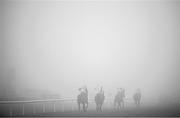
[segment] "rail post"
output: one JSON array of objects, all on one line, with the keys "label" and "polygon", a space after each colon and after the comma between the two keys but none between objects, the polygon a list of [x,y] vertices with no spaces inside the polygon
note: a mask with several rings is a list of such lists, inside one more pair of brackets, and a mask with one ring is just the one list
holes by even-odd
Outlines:
[{"label": "rail post", "polygon": [[45,104],[43,102],[43,113],[45,113]]},{"label": "rail post", "polygon": [[64,112],[64,100],[62,103],[62,112]]},{"label": "rail post", "polygon": [[22,114],[24,117],[24,104],[22,104]]},{"label": "rail post", "polygon": [[33,107],[33,114],[36,114],[36,108],[34,104]]},{"label": "rail post", "polygon": [[71,109],[73,112],[74,109],[73,104],[73,100],[70,102],[72,102],[71,105]]},{"label": "rail post", "polygon": [[12,108],[10,105],[9,112],[10,114],[8,115],[12,116],[13,115]]},{"label": "rail post", "polygon": [[53,112],[56,112],[56,106],[54,101],[53,104]]}]

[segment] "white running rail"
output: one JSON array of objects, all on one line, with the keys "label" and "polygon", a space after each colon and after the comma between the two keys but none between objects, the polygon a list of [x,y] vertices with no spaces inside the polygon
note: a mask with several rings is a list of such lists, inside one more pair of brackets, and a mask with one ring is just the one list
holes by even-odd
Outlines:
[{"label": "white running rail", "polygon": [[[61,102],[62,104],[62,112],[64,112],[64,102],[70,102],[72,103],[77,101],[77,99],[48,99],[44,100],[34,100],[18,101],[0,101],[0,105],[6,104],[4,105],[9,105],[9,116],[13,116],[13,107],[10,105],[16,104],[21,105],[22,110],[22,114],[24,117],[25,113],[25,104],[36,103],[42,103],[43,114],[44,112],[45,114],[46,110],[45,104],[48,103],[52,103],[53,105],[53,112],[56,112],[56,104],[57,102]],[[37,113],[36,112],[36,108],[34,106],[33,108],[33,114]],[[74,108],[73,104],[71,104],[71,105],[71,109],[73,112]],[[93,102],[94,99],[88,99],[89,102]]]},{"label": "white running rail", "polygon": [[[19,101],[0,101],[0,105],[9,105],[9,116],[13,116],[13,109],[12,105],[15,104],[16,106],[16,104],[21,106],[22,111],[21,112],[23,117],[25,114],[25,106],[26,104],[30,104],[41,103],[42,105],[42,112],[45,113],[46,111],[46,103],[50,103],[53,104],[53,112],[56,112],[56,103],[60,102],[61,103],[62,103],[61,109],[63,113],[64,111],[64,102],[71,102],[71,108],[72,112],[74,109],[74,105],[72,104],[78,100],[76,99],[47,99],[45,100],[35,100]],[[111,104],[113,103],[113,99],[106,98],[104,102],[107,103],[111,103]],[[94,99],[92,98],[87,100],[89,101],[88,102],[90,103],[94,103]],[[33,114],[36,114],[36,109],[34,105],[33,108]],[[125,99],[125,103],[127,100],[129,99]]]},{"label": "white running rail", "polygon": [[[16,104],[18,104],[22,106],[22,114],[24,117],[25,113],[25,104],[34,103],[42,103],[43,105],[42,104],[43,110],[44,113],[46,110],[45,104],[48,102],[52,102],[53,106],[53,112],[56,112],[56,103],[58,102],[62,102],[62,103],[66,101],[70,102],[74,102],[77,100],[75,99],[47,99],[45,100],[35,100],[21,101],[0,101],[0,105],[5,104],[10,106],[9,109],[9,115],[12,116],[13,116],[13,107],[12,109],[11,105]],[[33,108],[33,114],[37,113],[36,112],[36,110],[34,106]],[[64,105],[63,103],[62,110],[63,112],[64,110]],[[72,107],[71,107],[72,109],[74,108]]]}]

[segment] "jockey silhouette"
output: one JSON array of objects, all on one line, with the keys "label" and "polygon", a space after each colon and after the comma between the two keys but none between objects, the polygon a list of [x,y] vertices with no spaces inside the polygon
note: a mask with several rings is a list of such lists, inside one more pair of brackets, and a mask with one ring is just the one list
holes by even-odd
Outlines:
[{"label": "jockey silhouette", "polygon": [[105,97],[104,94],[103,88],[102,86],[99,90],[98,88],[98,91],[95,97],[96,108],[97,112],[101,111],[102,113],[102,106],[104,102]]},{"label": "jockey silhouette", "polygon": [[141,92],[139,88],[138,88],[133,96],[136,106],[140,106],[141,94]]},{"label": "jockey silhouette", "polygon": [[[119,111],[119,108],[122,108],[120,107],[124,108],[124,104],[125,90],[122,88],[118,88],[117,91],[117,95],[116,93],[114,101],[115,111],[116,109],[116,107]],[[116,106],[117,104],[117,107]]]},{"label": "jockey silhouette", "polygon": [[99,93],[104,94],[104,91],[102,85],[101,88],[99,92]]},{"label": "jockey silhouette", "polygon": [[84,87],[79,88],[79,90],[81,93],[84,92],[88,94],[88,91],[86,86],[82,86]]},{"label": "jockey silhouette", "polygon": [[85,112],[87,110],[88,104],[88,91],[86,86],[82,86],[84,87],[79,88],[80,93],[77,98],[78,106],[80,112],[80,104],[84,105],[83,106],[83,111]]}]

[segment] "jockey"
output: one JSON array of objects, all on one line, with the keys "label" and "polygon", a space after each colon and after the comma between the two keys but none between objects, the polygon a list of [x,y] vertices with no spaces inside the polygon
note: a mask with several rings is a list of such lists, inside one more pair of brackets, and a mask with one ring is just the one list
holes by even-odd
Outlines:
[{"label": "jockey", "polygon": [[88,91],[86,86],[82,86],[84,87],[79,88],[79,90],[81,93],[85,93],[88,94]]},{"label": "jockey", "polygon": [[137,92],[137,93],[141,93],[140,89],[138,87]]},{"label": "jockey", "polygon": [[139,106],[140,104],[141,96],[141,92],[139,88],[138,88],[133,96],[135,103],[135,104]]},{"label": "jockey", "polygon": [[88,91],[86,86],[84,86],[85,93],[89,94],[88,93]]},{"label": "jockey", "polygon": [[121,88],[117,88],[117,94],[118,96],[122,96],[123,99],[125,96],[125,89]]},{"label": "jockey", "polygon": [[122,92],[122,88],[117,88],[117,94],[120,94]]},{"label": "jockey", "polygon": [[122,94],[124,98],[125,96],[125,89],[122,89]]},{"label": "jockey", "polygon": [[85,93],[85,89],[80,89],[82,90],[80,91]]},{"label": "jockey", "polygon": [[102,94],[104,94],[104,91],[102,85],[101,88],[99,92]]}]

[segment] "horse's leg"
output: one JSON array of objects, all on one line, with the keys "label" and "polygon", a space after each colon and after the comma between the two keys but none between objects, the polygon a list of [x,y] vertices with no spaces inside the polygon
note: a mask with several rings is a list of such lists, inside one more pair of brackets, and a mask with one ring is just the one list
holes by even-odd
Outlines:
[{"label": "horse's leg", "polygon": [[85,112],[86,111],[85,108],[85,103],[83,103],[83,111]]},{"label": "horse's leg", "polygon": [[119,111],[119,105],[120,107],[119,102],[117,106],[117,111]]},{"label": "horse's leg", "polygon": [[100,104],[100,110],[102,113],[102,104]]},{"label": "horse's leg", "polygon": [[83,107],[84,111],[87,111],[87,107],[88,107],[87,103],[84,103],[84,109]]},{"label": "horse's leg", "polygon": [[85,111],[87,111],[87,104],[85,104]]},{"label": "horse's leg", "polygon": [[98,106],[98,111],[100,111],[100,103]]},{"label": "horse's leg", "polygon": [[135,106],[136,104],[136,100],[134,100]]},{"label": "horse's leg", "polygon": [[80,112],[80,103],[78,101],[78,109]]},{"label": "horse's leg", "polygon": [[122,106],[124,109],[124,99],[122,102]]},{"label": "horse's leg", "polygon": [[96,110],[98,113],[98,104],[96,104]]},{"label": "horse's leg", "polygon": [[119,102],[119,106],[118,110],[120,110],[122,106],[121,105],[121,101]]},{"label": "horse's leg", "polygon": [[99,103],[98,110],[99,111],[101,111],[100,105]]},{"label": "horse's leg", "polygon": [[88,105],[88,101],[87,104],[86,109],[87,111]]},{"label": "horse's leg", "polygon": [[99,110],[99,105],[97,103],[97,113]]},{"label": "horse's leg", "polygon": [[119,108],[118,102],[115,108],[115,111],[118,111],[118,106]]},{"label": "horse's leg", "polygon": [[117,105],[116,107],[116,101],[114,104],[114,109],[116,112],[117,107],[116,109]]},{"label": "horse's leg", "polygon": [[122,105],[121,103],[123,102],[121,100],[119,103],[119,109],[121,109]]},{"label": "horse's leg", "polygon": [[138,106],[140,106],[140,100],[138,98]]},{"label": "horse's leg", "polygon": [[123,101],[121,101],[121,108],[123,108]]},{"label": "horse's leg", "polygon": [[99,105],[97,103],[97,112],[99,112]]},{"label": "horse's leg", "polygon": [[87,103],[84,103],[85,109],[85,113],[87,110]]},{"label": "horse's leg", "polygon": [[97,105],[98,109],[98,113],[99,111],[99,104]]},{"label": "horse's leg", "polygon": [[116,111],[116,102],[114,102],[114,111]]},{"label": "horse's leg", "polygon": [[138,101],[136,99],[135,103],[137,107],[138,105]]}]

